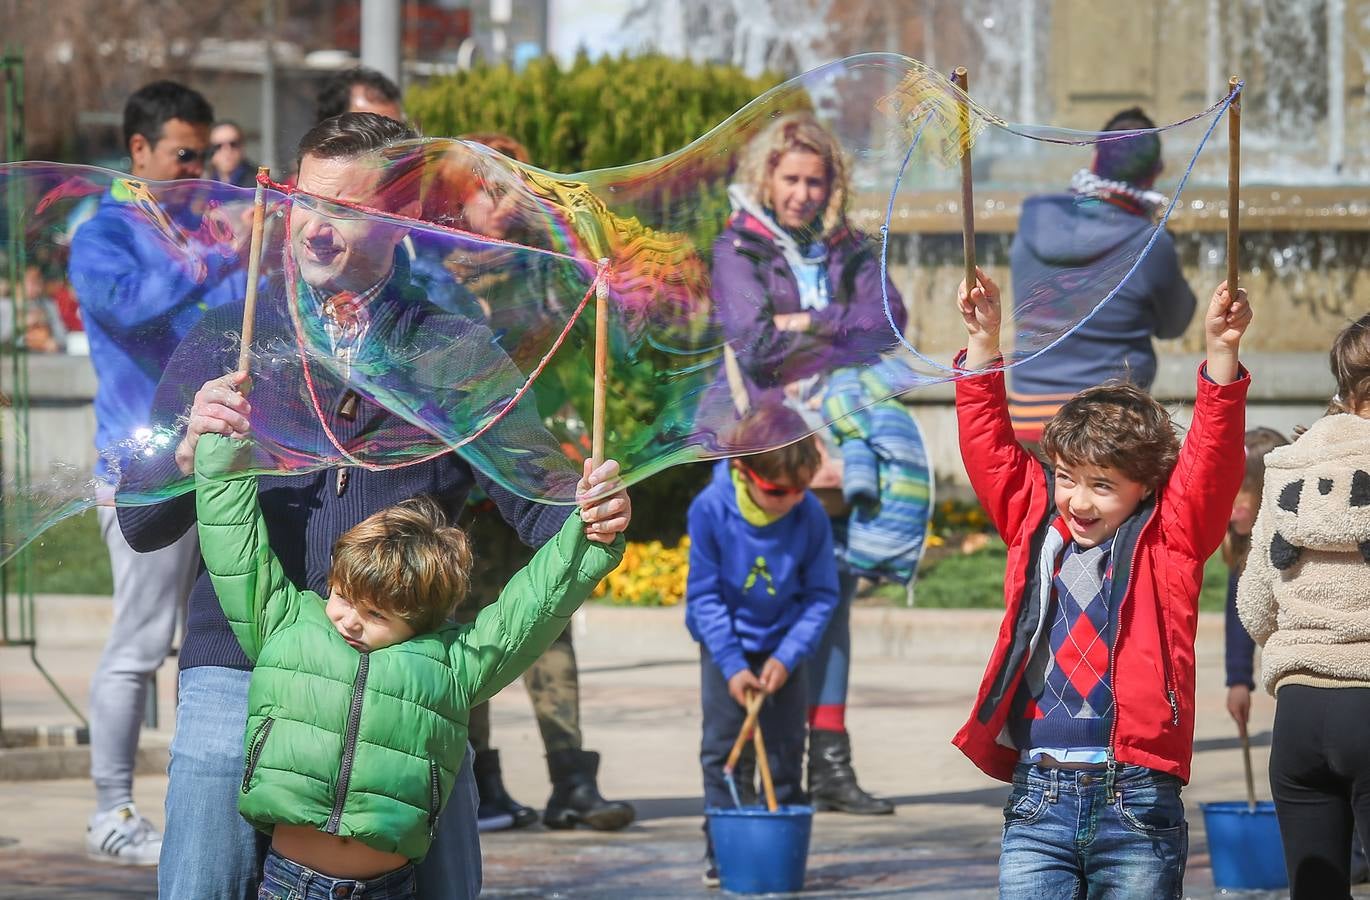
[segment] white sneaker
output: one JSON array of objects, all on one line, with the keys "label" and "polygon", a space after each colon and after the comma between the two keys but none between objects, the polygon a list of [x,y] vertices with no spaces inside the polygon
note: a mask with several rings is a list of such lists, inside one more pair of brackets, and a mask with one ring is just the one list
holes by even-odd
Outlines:
[{"label": "white sneaker", "polygon": [[163,837],[150,822],[139,814],[133,804],[126,804],[106,812],[93,814],[89,820],[86,838],[88,856],[96,860],[122,865],[153,866],[158,863]]}]

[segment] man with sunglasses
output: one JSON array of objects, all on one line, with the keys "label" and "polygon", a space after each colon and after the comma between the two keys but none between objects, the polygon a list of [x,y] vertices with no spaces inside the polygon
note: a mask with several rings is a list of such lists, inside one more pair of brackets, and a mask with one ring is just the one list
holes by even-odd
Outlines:
[{"label": "man with sunglasses", "polygon": [[[123,449],[148,425],[153,393],[161,373],[180,340],[208,309],[242,296],[245,280],[241,272],[238,243],[230,242],[194,254],[206,263],[203,271],[183,272],[167,254],[162,228],[170,224],[184,235],[195,235],[201,223],[188,202],[176,209],[175,194],[161,185],[144,184],[202,177],[213,111],[201,94],[173,81],[157,81],[136,91],[124,105],[123,130],[133,178],[117,181],[101,199],[97,212],[75,233],[68,274],[80,304],[96,376],[96,482],[112,487],[127,460]],[[112,627],[89,691],[91,770],[96,792],[96,809],[87,826],[87,852],[94,859],[124,865],[157,865],[162,843],[160,832],[134,808],[132,794],[134,764],[150,678],[171,651],[178,611],[184,605],[197,568],[198,546],[193,530],[169,546],[152,553],[135,553],[123,538],[114,508],[102,506],[97,510],[114,578]]]}]

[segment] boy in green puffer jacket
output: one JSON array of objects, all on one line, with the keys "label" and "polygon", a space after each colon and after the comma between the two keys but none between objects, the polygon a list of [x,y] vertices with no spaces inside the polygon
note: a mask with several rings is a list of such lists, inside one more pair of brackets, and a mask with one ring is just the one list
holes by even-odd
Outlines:
[{"label": "boy in green puffer jacket", "polygon": [[626,493],[615,489],[618,465],[610,460],[592,471],[588,461],[579,487],[580,509],[472,623],[461,627],[446,620],[466,594],[472,556],[463,531],[447,525],[435,502],[418,497],[377,513],[345,533],[335,544],[327,599],[291,585],[269,546],[254,476],[240,476],[250,461],[250,442],[207,433],[199,440],[195,459],[197,516],[202,554],[225,614],[253,666],[239,811],[255,827],[273,836],[262,883],[263,897],[403,898],[413,896],[413,861],[423,859],[465,753],[469,708],[494,696],[546,650],[602,577],[619,565],[631,509]]}]

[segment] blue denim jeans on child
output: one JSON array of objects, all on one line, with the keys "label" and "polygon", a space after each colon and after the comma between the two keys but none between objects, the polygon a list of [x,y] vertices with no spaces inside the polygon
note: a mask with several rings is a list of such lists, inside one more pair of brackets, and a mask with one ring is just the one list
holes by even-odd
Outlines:
[{"label": "blue denim jeans on child", "polygon": [[999,890],[1002,900],[1061,900],[1087,897],[1091,900],[1179,900],[1189,845],[1179,779],[1134,765],[1117,768],[1111,799],[1105,771],[1076,771],[1021,764],[1015,770],[1013,789],[1005,806]]},{"label": "blue denim jeans on child", "polygon": [[264,866],[262,883],[257,896],[259,900],[412,900],[415,896],[415,878],[412,864],[375,878],[363,880],[329,877],[283,857],[273,850],[268,853]]}]

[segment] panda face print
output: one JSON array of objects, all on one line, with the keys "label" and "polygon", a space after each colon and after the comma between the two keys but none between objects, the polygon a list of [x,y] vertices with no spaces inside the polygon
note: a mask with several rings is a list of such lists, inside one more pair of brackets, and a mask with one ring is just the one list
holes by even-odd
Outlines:
[{"label": "panda face print", "polygon": [[[1348,478],[1345,472],[1311,471],[1303,477],[1286,481],[1275,490],[1273,515],[1275,530],[1268,551],[1270,560],[1277,570],[1285,571],[1296,565],[1305,549],[1358,551],[1366,562],[1370,564],[1370,472],[1357,469]],[[1268,469],[1267,478],[1278,477],[1279,473]]]}]

